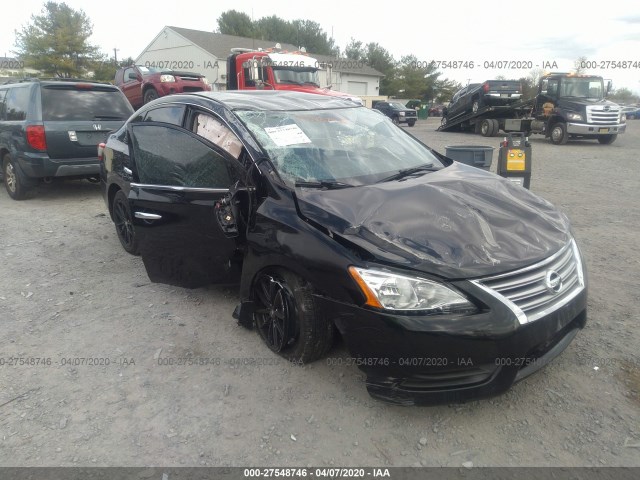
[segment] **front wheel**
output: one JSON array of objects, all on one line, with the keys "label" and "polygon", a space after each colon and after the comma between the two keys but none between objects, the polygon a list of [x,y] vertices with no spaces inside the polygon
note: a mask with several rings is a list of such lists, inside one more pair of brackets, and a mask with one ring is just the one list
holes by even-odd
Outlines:
[{"label": "front wheel", "polygon": [[598,141],[600,144],[604,144],[608,145],[613,143],[617,138],[617,134],[614,134],[610,135],[603,135],[598,137]]},{"label": "front wheel", "polygon": [[477,100],[475,100],[472,105],[472,111],[474,114],[478,112],[479,108],[479,101]]},{"label": "front wheel", "polygon": [[395,125],[399,125],[400,123],[399,119],[398,117],[394,117],[393,116],[392,121]]},{"label": "front wheel", "polygon": [[552,143],[556,145],[563,145],[567,143],[569,138],[569,134],[567,132],[565,123],[555,123],[552,128],[550,134],[550,138]]},{"label": "front wheel", "polygon": [[416,121],[415,120],[413,121],[409,121],[408,123],[409,127],[413,127],[415,125]]},{"label": "front wheel", "polygon": [[254,321],[258,333],[270,349],[290,361],[304,363],[312,362],[323,356],[333,344],[334,334],[334,326],[318,309],[313,297],[311,285],[300,277],[290,272],[278,270],[274,272],[260,274],[253,288],[253,297],[255,302]]},{"label": "front wheel", "polygon": [[157,92],[154,88],[149,88],[144,94],[144,99],[143,97],[144,104],[146,104],[158,98],[159,98],[159,96]]},{"label": "front wheel", "polygon": [[139,251],[138,239],[135,234],[131,212],[127,197],[121,189],[115,195],[113,200],[112,207],[113,218],[118,238],[124,250],[133,255],[138,255]]}]

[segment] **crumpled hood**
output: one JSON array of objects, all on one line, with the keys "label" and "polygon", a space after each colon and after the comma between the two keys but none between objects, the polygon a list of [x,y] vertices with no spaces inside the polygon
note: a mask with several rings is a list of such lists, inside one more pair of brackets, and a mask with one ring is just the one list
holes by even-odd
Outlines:
[{"label": "crumpled hood", "polygon": [[471,278],[504,272],[537,262],[556,252],[570,240],[569,220],[545,200],[503,178],[477,168],[455,162],[450,166],[439,171],[400,181],[393,181],[373,185],[335,190],[297,189],[297,199],[301,214],[368,251],[380,262],[420,270],[450,279]]}]

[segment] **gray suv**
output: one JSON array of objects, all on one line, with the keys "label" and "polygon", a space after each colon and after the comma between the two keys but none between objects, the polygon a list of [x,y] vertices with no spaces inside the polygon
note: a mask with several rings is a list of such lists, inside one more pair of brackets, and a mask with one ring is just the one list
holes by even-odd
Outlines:
[{"label": "gray suv", "polygon": [[49,181],[56,177],[99,180],[100,167],[97,156],[97,145],[106,140],[108,132],[119,129],[134,111],[126,98],[118,88],[109,84],[73,79],[23,79],[15,82],[0,85],[0,163],[7,192],[15,200],[25,199],[40,180]]}]

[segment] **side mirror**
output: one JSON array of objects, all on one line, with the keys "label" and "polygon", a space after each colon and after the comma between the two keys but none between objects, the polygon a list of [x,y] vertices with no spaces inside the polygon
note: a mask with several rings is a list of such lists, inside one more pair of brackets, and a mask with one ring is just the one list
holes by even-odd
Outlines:
[{"label": "side mirror", "polygon": [[261,74],[260,70],[261,64],[260,60],[256,59],[252,59],[254,60],[249,61],[249,66],[248,71],[249,75],[249,79],[255,82],[262,81]]},{"label": "side mirror", "polygon": [[130,72],[128,75],[128,79],[131,80],[136,80],[138,79],[138,75],[134,72]]},{"label": "side mirror", "polygon": [[332,77],[333,67],[332,63],[327,63],[326,73],[327,79],[327,88],[332,88]]},{"label": "side mirror", "polygon": [[607,83],[607,87],[606,91],[608,95],[612,89],[612,80],[608,80]]}]

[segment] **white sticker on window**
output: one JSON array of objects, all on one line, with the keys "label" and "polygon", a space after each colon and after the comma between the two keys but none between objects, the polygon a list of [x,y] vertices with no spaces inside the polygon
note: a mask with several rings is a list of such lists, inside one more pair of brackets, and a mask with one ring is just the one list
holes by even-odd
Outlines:
[{"label": "white sticker on window", "polygon": [[265,130],[271,139],[277,146],[281,147],[298,144],[312,143],[311,141],[301,129],[295,124],[294,124],[275,127],[266,127]]}]

